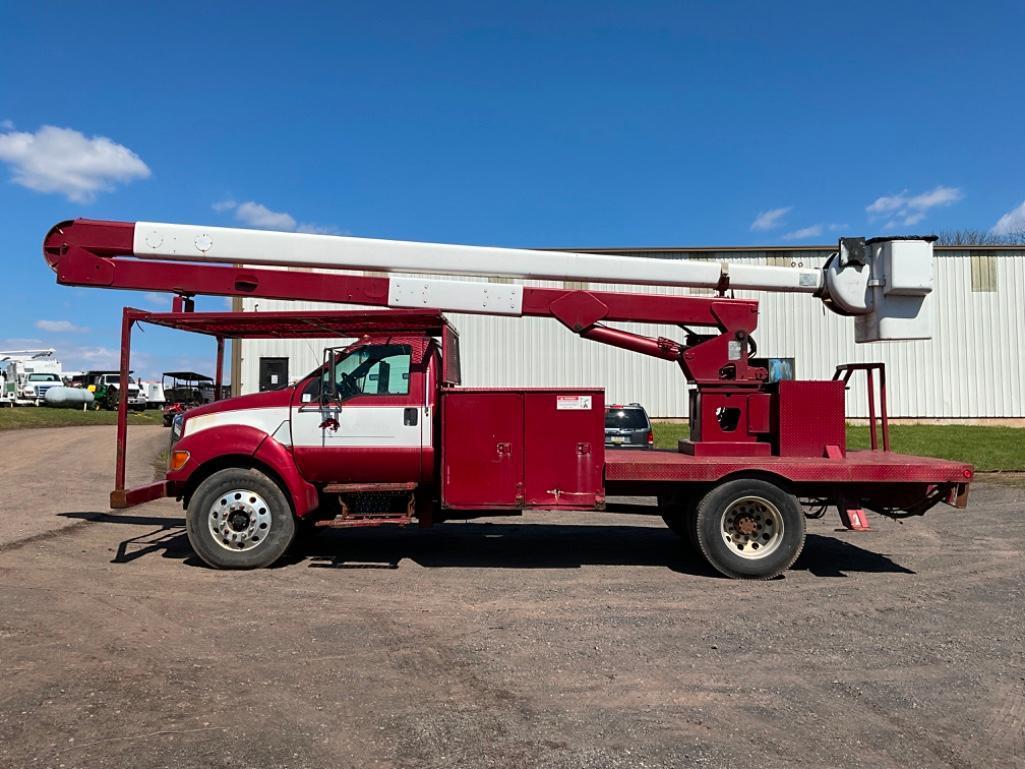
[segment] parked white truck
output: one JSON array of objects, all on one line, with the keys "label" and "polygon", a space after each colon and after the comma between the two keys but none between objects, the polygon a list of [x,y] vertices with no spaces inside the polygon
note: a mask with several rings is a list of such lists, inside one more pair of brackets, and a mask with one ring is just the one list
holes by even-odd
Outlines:
[{"label": "parked white truck", "polygon": [[61,362],[54,357],[55,349],[0,351],[0,382],[2,386],[0,401],[3,405],[42,405],[45,401],[46,392],[52,388],[63,386]]}]

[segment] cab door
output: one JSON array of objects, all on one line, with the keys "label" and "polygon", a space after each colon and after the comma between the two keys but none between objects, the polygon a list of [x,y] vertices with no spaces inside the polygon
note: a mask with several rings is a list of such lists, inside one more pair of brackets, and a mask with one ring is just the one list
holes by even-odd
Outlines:
[{"label": "cab door", "polygon": [[423,365],[414,363],[412,345],[385,343],[354,346],[334,356],[334,363],[296,389],[292,404],[291,423],[293,450],[299,471],[310,481],[348,483],[404,483],[420,481],[425,434],[430,440],[430,425],[425,425],[425,379]]}]

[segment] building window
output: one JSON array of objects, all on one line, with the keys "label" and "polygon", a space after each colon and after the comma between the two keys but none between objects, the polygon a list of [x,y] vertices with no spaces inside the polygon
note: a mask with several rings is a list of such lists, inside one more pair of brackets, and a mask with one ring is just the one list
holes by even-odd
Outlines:
[{"label": "building window", "polygon": [[971,271],[971,292],[998,292],[997,267],[997,257],[993,255],[972,255],[970,259]]},{"label": "building window", "polygon": [[487,278],[489,283],[498,284],[510,284],[514,281],[509,277],[496,276]]},{"label": "building window", "polygon": [[588,287],[588,283],[579,281],[564,281],[564,288],[568,290],[586,290]]}]

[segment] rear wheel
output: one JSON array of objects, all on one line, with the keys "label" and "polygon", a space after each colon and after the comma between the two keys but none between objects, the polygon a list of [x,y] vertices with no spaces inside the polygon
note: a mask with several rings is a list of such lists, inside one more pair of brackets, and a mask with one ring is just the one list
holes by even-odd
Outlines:
[{"label": "rear wheel", "polygon": [[697,544],[695,528],[696,505],[697,501],[694,497],[690,497],[677,494],[659,495],[658,500],[659,512],[667,527],[684,541],[691,552],[700,554],[700,550]]},{"label": "rear wheel", "polygon": [[266,567],[276,562],[287,550],[295,535],[295,522],[288,499],[278,486],[267,476],[255,469],[229,468],[215,473],[201,483],[190,499],[186,517],[188,537],[195,552],[207,565],[222,569],[246,569]]},{"label": "rear wheel", "polygon": [[778,576],[788,569],[799,556],[805,542],[805,517],[795,497],[777,486],[762,480],[741,479],[726,483],[710,491],[697,505],[694,526],[698,547],[711,566],[724,575],[733,578],[768,579]]}]

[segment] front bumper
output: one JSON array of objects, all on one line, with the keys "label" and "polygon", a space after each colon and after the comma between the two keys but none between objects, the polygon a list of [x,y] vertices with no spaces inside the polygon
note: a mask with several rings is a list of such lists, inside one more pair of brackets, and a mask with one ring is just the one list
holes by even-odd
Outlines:
[{"label": "front bumper", "polygon": [[110,493],[110,508],[115,509],[125,509],[164,497],[173,495],[170,482],[164,480],[129,489],[115,490]]}]

